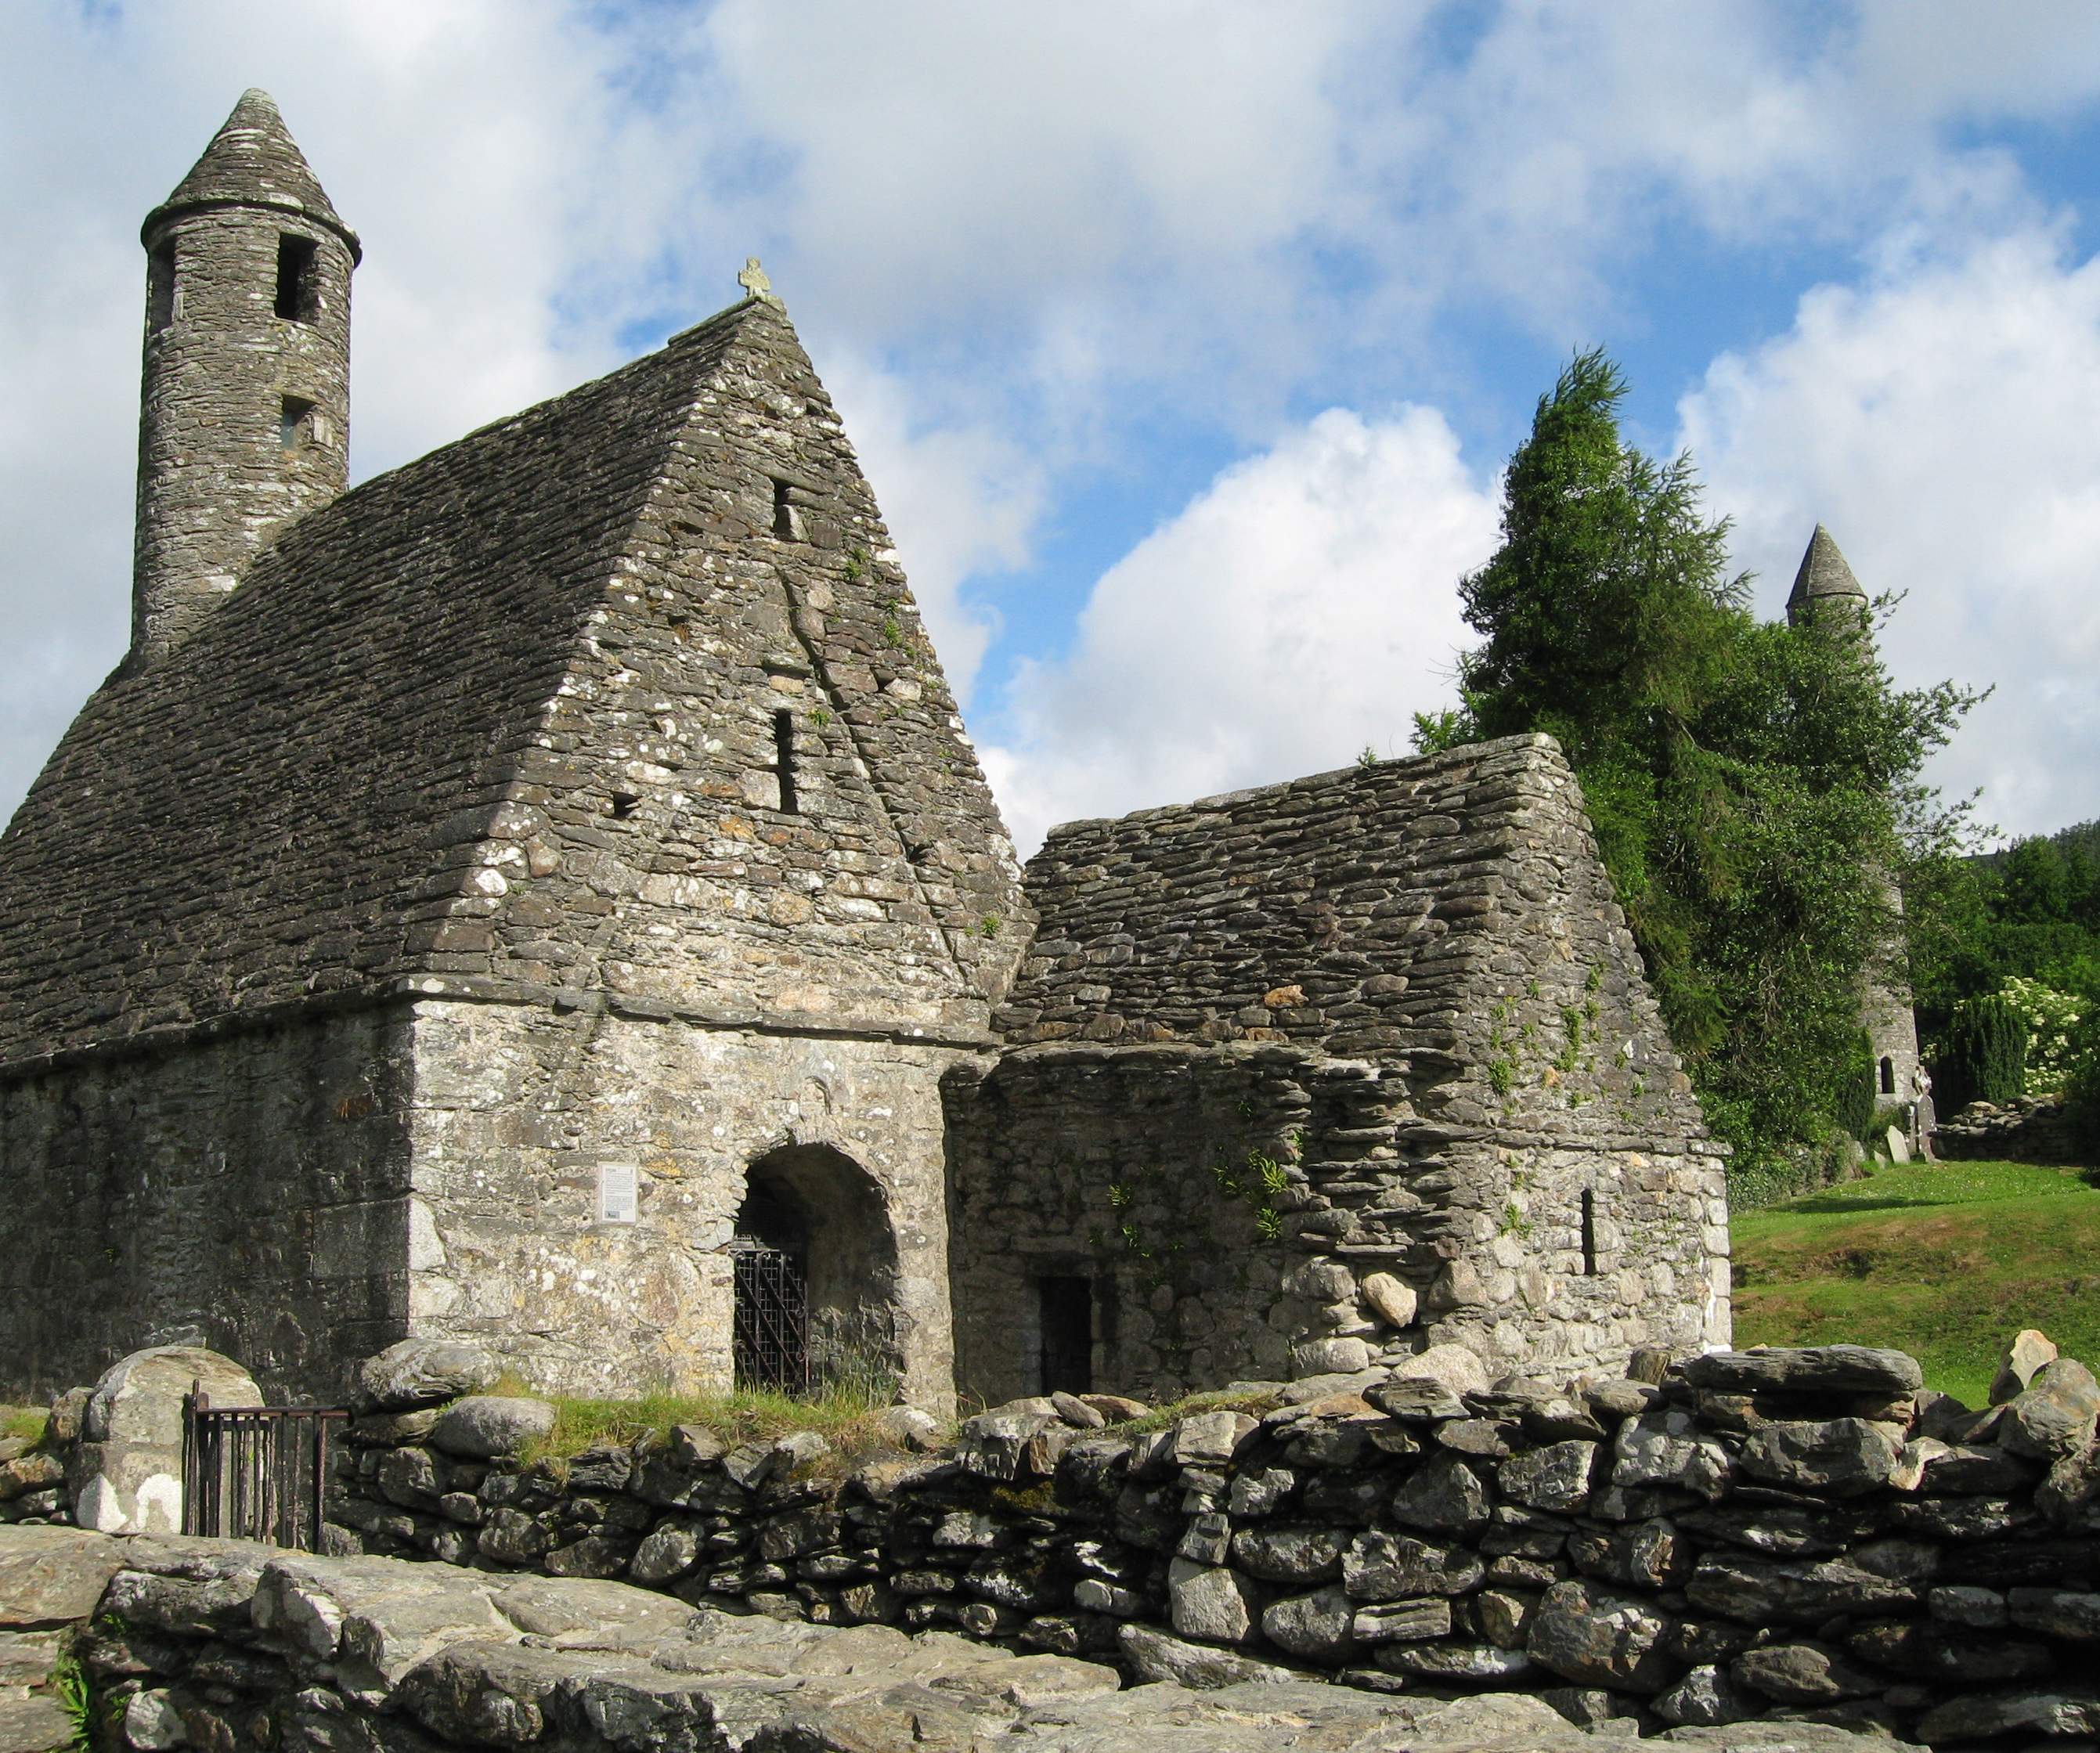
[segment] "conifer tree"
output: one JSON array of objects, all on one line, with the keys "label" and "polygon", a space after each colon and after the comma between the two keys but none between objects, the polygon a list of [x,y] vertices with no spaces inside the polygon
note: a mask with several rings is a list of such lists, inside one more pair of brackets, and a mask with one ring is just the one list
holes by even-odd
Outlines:
[{"label": "conifer tree", "polygon": [[1853,1103],[1860,1077],[1858,991],[1868,959],[1895,938],[1886,882],[1960,828],[1918,777],[1925,756],[1946,740],[1973,698],[1949,685],[1908,693],[1891,689],[1865,626],[1761,624],[1749,612],[1747,579],[1728,574],[1727,521],[1707,518],[1689,456],[1661,465],[1622,442],[1617,422],[1625,379],[1601,350],[1577,355],[1538,406],[1530,437],[1511,457],[1506,481],[1501,549],[1460,585],[1467,619],[1484,642],[1461,659],[1459,709],[1417,722],[1417,742],[1426,748],[1529,730],[1555,735],[1581,780],[1604,858],[1712,1126],[1735,1147],[1737,1196],[1754,1200],[1813,1178]]}]

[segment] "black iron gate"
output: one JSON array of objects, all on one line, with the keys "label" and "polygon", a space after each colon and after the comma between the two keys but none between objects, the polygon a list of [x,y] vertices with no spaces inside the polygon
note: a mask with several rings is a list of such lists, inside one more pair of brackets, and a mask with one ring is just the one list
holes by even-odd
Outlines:
[{"label": "black iron gate", "polygon": [[348,1418],[346,1409],[277,1407],[212,1407],[200,1382],[183,1402],[183,1531],[185,1534],[259,1540],[287,1548],[319,1551],[329,1456],[329,1425]]},{"label": "black iron gate", "polygon": [[733,1253],[735,1273],[734,1361],[737,1386],[769,1388],[793,1393],[805,1392],[810,1385],[806,1280],[797,1261],[788,1252],[740,1240]]}]

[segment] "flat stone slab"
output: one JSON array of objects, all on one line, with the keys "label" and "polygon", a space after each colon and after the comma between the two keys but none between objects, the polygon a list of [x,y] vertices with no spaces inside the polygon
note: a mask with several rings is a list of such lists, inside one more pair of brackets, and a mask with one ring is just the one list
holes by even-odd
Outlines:
[{"label": "flat stone slab", "polygon": [[21,1698],[0,1698],[0,1753],[73,1753],[77,1741],[72,1719],[57,1701],[42,1695]]},{"label": "flat stone slab", "polygon": [[1799,1348],[1763,1348],[1714,1353],[1688,1359],[1679,1367],[1683,1379],[1695,1387],[1719,1393],[1746,1394],[1770,1391],[1889,1396],[1912,1393],[1923,1385],[1921,1368],[1915,1359],[1899,1351],[1847,1345]]}]

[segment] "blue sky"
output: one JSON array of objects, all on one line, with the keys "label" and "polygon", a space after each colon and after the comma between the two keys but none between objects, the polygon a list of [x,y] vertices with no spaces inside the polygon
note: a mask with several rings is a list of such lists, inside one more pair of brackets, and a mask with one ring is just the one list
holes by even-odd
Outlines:
[{"label": "blue sky", "polygon": [[1689,445],[1774,613],[1815,520],[1827,522],[1867,586],[1910,592],[1884,644],[1899,679],[1998,685],[1935,773],[2014,832],[2100,816],[2100,10],[2086,4],[1428,4],[1070,0],[1030,9],[920,1],[560,5],[550,0],[51,4],[0,11],[0,512],[10,660],[0,672],[0,811],[12,808],[73,711],[125,646],[141,258],[135,231],[248,84],[268,89],[368,253],[356,284],[352,469],[363,477],[610,368],[732,299],[743,258],[760,253],[847,418],[1009,818],[1025,848],[1054,819],[1124,810],[1405,750],[1410,714],[1447,701],[1460,575],[1493,551],[1496,472],[1570,350],[1602,342],[1627,369],[1632,434],[1654,451]]}]

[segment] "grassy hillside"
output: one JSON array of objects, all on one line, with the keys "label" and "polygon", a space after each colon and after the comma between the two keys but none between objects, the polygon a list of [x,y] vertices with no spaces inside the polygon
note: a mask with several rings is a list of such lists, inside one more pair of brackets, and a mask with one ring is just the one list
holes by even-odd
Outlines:
[{"label": "grassy hillside", "polygon": [[2100,1192],[2076,1170],[2002,1163],[1926,1163],[1884,1167],[1873,1176],[1735,1218],[1736,1341],[1739,1346],[1855,1342],[1906,1350],[1923,1363],[1928,1384],[1980,1407],[2004,1345],[2020,1328],[2040,1328],[2067,1354],[2100,1367]]}]

